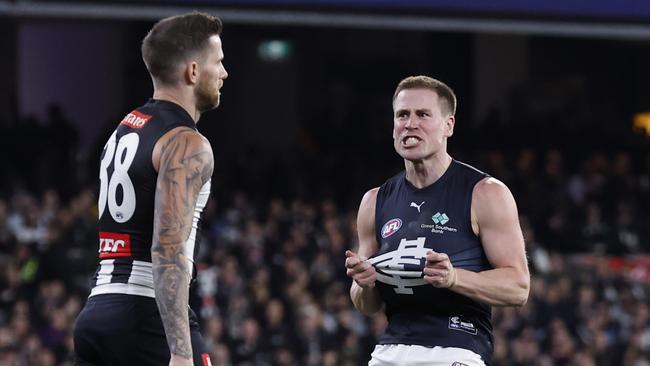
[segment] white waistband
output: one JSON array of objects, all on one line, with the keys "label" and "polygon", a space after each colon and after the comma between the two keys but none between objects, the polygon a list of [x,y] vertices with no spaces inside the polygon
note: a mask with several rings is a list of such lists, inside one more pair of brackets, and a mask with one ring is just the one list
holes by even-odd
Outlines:
[{"label": "white waistband", "polygon": [[146,297],[155,298],[154,290],[151,288],[135,284],[129,283],[109,283],[96,286],[91,290],[89,297],[101,294],[123,294],[144,296]]}]

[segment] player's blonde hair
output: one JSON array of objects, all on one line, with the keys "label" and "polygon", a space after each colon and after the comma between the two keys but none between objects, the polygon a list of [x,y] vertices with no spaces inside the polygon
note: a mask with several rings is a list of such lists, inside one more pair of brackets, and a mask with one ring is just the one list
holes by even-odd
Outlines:
[{"label": "player's blonde hair", "polygon": [[456,112],[457,102],[456,96],[453,90],[443,82],[428,76],[420,75],[416,76],[410,76],[400,81],[393,95],[393,102],[401,90],[410,89],[426,89],[434,91],[439,97],[441,111],[445,114],[450,115],[455,115]]}]

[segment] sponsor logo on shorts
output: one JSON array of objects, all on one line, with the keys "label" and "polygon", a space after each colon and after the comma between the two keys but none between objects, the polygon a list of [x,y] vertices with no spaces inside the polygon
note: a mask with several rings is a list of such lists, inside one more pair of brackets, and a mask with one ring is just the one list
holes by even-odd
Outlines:
[{"label": "sponsor logo on shorts", "polygon": [[128,126],[132,128],[140,129],[150,120],[152,116],[144,114],[135,110],[125,116],[120,123]]},{"label": "sponsor logo on shorts", "polygon": [[396,232],[401,228],[402,224],[402,220],[398,218],[394,218],[386,222],[383,226],[381,232],[382,238],[386,238],[390,236]]},{"label": "sponsor logo on shorts", "polygon": [[455,362],[450,366],[470,366],[464,363],[459,362]]},{"label": "sponsor logo on shorts", "polygon": [[99,258],[104,259],[127,257],[131,257],[131,248],[130,237],[128,234],[124,234],[108,232],[99,232]]},{"label": "sponsor logo on shorts", "polygon": [[449,329],[463,331],[470,334],[477,335],[477,330],[475,326],[472,322],[464,320],[459,316],[453,316],[449,318]]}]

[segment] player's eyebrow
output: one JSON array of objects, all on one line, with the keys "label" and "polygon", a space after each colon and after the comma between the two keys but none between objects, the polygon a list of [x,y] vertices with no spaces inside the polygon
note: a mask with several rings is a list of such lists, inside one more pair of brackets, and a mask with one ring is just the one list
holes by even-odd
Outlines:
[{"label": "player's eyebrow", "polygon": [[408,114],[411,112],[407,109],[399,109],[395,111],[395,115],[400,115],[404,113]]}]

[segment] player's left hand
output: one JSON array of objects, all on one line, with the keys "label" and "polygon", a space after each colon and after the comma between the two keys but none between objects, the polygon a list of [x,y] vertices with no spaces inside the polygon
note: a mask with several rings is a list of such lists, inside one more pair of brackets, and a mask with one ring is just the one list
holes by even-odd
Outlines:
[{"label": "player's left hand", "polygon": [[425,281],[437,288],[450,288],[454,286],[457,278],[457,274],[447,254],[432,251],[428,251],[426,255],[426,263],[423,272]]},{"label": "player's left hand", "polygon": [[184,358],[184,357],[172,354],[170,359],[169,366],[193,366],[194,364],[192,358],[188,359]]}]

